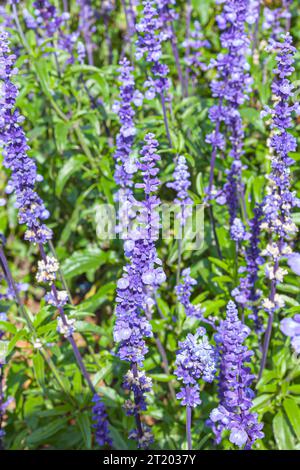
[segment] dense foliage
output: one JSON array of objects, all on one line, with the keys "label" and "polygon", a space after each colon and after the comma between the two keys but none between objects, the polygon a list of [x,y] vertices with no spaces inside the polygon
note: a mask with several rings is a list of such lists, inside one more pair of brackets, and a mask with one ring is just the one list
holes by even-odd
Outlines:
[{"label": "dense foliage", "polygon": [[[0,448],[11,449],[234,449],[285,450],[300,449],[300,244],[297,227],[300,223],[297,140],[300,126],[298,96],[300,21],[297,0],[63,0],[11,0],[0,7],[0,173]],[[168,231],[157,214],[161,207],[175,208]],[[105,236],[108,212],[118,215],[114,236]],[[196,234],[193,230],[195,209],[199,214]]]}]

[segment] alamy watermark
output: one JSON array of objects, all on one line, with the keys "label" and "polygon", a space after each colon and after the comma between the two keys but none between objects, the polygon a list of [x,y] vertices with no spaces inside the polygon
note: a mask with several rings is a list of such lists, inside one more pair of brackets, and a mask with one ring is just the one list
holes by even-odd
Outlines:
[{"label": "alamy watermark", "polygon": [[131,238],[133,233],[136,240],[139,233],[144,234],[140,237],[144,239],[147,232],[147,238],[155,240],[161,239],[166,240],[181,240],[184,250],[200,250],[203,245],[204,237],[204,204],[190,205],[185,205],[170,203],[162,203],[155,208],[151,215],[150,230],[140,230],[138,229],[146,226],[145,222],[141,222],[142,217],[140,217],[143,212],[143,207],[139,203],[126,200],[117,206],[109,204],[100,204],[96,206],[95,218],[96,222],[96,232],[99,240],[104,241],[115,239],[120,239],[125,240]]}]

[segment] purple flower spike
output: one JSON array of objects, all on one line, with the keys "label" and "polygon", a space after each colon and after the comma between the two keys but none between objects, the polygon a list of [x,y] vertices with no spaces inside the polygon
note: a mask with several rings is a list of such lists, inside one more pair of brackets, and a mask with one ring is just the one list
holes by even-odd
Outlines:
[{"label": "purple flower spike", "polygon": [[134,121],[135,112],[133,106],[136,105],[141,105],[143,100],[141,93],[135,90],[135,86],[133,74],[133,68],[127,58],[123,58],[120,64],[119,70],[120,74],[119,79],[121,83],[120,92],[120,100],[114,103],[113,110],[118,114],[121,125],[120,131],[117,137],[116,150],[114,155],[117,165],[115,176],[116,183],[123,189],[130,188],[133,184],[132,179],[134,174],[137,170],[137,166],[135,161],[132,156],[132,149],[136,132]]},{"label": "purple flower spike", "polygon": [[209,343],[204,328],[199,328],[195,335],[188,334],[186,339],[179,343],[179,349],[177,352],[175,366],[176,364],[175,374],[184,385],[179,393],[176,395],[181,401],[182,406],[188,406],[193,408],[201,404],[200,394],[198,382],[200,378],[207,382],[211,382],[213,381],[216,369],[216,358],[214,349]]},{"label": "purple flower spike", "polygon": [[112,441],[109,434],[107,415],[105,409],[105,407],[99,395],[95,394],[92,401],[93,401],[94,405],[92,409],[92,414],[93,412],[92,419],[94,423],[93,427],[95,430],[95,438],[98,445],[102,447],[102,446],[107,445],[112,446]]},{"label": "purple flower spike", "polygon": [[59,14],[55,6],[51,4],[48,0],[37,0],[33,2],[34,11],[32,15],[25,9],[24,14],[24,18],[28,29],[34,30],[36,34],[38,44],[43,43],[46,39],[50,39],[53,41],[57,40],[58,47],[67,53],[68,57],[66,63],[71,64],[75,62],[74,52],[77,48],[77,43],[79,35],[79,32],[73,32],[69,34],[64,31],[64,28],[70,19],[70,14],[66,12]]},{"label": "purple flower spike", "polygon": [[182,271],[182,279],[181,283],[177,285],[175,289],[177,296],[179,302],[184,306],[187,317],[193,317],[205,323],[209,324],[214,327],[215,325],[215,319],[205,318],[204,315],[205,309],[200,307],[199,305],[195,305],[191,303],[190,299],[192,294],[193,287],[197,284],[196,280],[190,276],[190,268],[187,268]]},{"label": "purple flower spike", "polygon": [[8,42],[8,35],[4,32],[0,32],[0,81],[2,85],[1,92],[0,123],[0,144],[3,149],[3,153],[4,159],[3,163],[4,167],[10,169],[12,174],[7,184],[6,191],[9,194],[14,192],[16,197],[16,206],[18,210],[19,223],[28,226],[25,235],[25,239],[37,243],[44,243],[51,238],[52,233],[42,222],[48,218],[49,213],[41,199],[35,191],[35,185],[37,181],[41,181],[42,177],[38,175],[35,163],[27,154],[29,148],[25,134],[23,130],[22,125],[24,118],[20,113],[18,109],[14,107],[18,92],[17,87],[13,84],[12,79],[17,71],[14,67],[16,57],[10,53]]},{"label": "purple flower spike", "polygon": [[180,221],[181,226],[184,226],[187,218],[192,214],[192,207],[193,203],[192,199],[188,196],[188,190],[191,185],[190,179],[190,175],[186,161],[185,157],[179,156],[175,166],[174,177],[174,181],[167,183],[167,187],[174,189],[177,193],[177,197],[174,199],[174,203],[180,205],[180,212],[176,216]]},{"label": "purple flower spike", "polygon": [[[277,67],[273,71],[275,75],[272,86],[274,104],[272,108],[266,107],[262,114],[264,116],[271,115],[271,123],[270,153],[271,161],[271,172],[268,176],[267,194],[263,202],[263,219],[261,227],[269,233],[269,243],[261,254],[268,259],[265,270],[267,276],[271,284],[270,295],[268,299],[264,299],[263,305],[268,314],[272,316],[275,310],[285,305],[281,297],[276,292],[276,285],[282,282],[287,271],[280,266],[280,260],[286,255],[292,264],[297,259],[297,255],[293,257],[289,243],[290,239],[295,235],[297,228],[292,219],[292,208],[299,207],[300,202],[291,189],[291,173],[290,166],[295,162],[288,154],[295,151],[297,146],[296,139],[288,130],[293,124],[292,118],[294,113],[299,114],[299,102],[290,103],[293,96],[293,87],[290,78],[294,70],[293,63],[296,49],[292,46],[292,36],[288,33],[282,36],[280,43],[271,39],[268,48],[269,52],[276,52]],[[273,327],[270,319],[269,328]]]},{"label": "purple flower spike", "polygon": [[139,214],[136,219],[137,225],[132,228],[125,243],[125,252],[130,260],[123,270],[123,274],[117,285],[116,310],[116,320],[114,330],[114,339],[119,345],[118,355],[120,359],[130,364],[130,369],[125,377],[123,385],[125,389],[133,393],[134,401],[128,400],[125,405],[128,414],[136,416],[137,428],[131,432],[130,436],[137,438],[139,447],[147,447],[152,440],[151,433],[140,423],[140,412],[146,410],[146,399],[145,394],[151,390],[152,385],[142,369],[145,357],[148,350],[145,339],[153,335],[149,321],[151,319],[155,292],[159,285],[165,281],[166,277],[161,266],[161,262],[157,255],[155,243],[158,237],[159,221],[156,209],[160,202],[156,195],[160,182],[157,176],[159,170],[156,165],[160,158],[157,152],[158,143],[154,138],[154,134],[146,134],[145,143],[140,153],[141,157],[137,164],[142,176],[142,182],[137,184],[136,187],[142,189],[144,194],[144,200],[138,203],[139,207]]},{"label": "purple flower spike", "polygon": [[221,32],[221,46],[226,51],[219,54],[216,60],[212,61],[210,67],[215,67],[217,71],[217,78],[212,81],[211,88],[213,97],[217,98],[218,103],[211,108],[209,113],[210,119],[215,125],[213,132],[207,136],[206,141],[212,145],[212,151],[210,177],[208,192],[208,197],[212,196],[214,169],[218,149],[222,151],[227,147],[232,161],[230,169],[226,171],[227,181],[222,190],[229,210],[231,231],[231,237],[237,241],[243,236],[244,229],[236,226],[237,222],[242,225],[238,218],[239,197],[243,197],[242,168],[241,157],[243,153],[243,147],[244,133],[242,120],[239,109],[244,102],[249,99],[249,94],[251,90],[252,80],[248,72],[249,67],[247,63],[247,51],[249,47],[249,41],[245,28],[248,10],[248,2],[244,0],[232,0],[226,1],[222,0],[218,2],[224,4],[222,13],[217,18],[218,25]]},{"label": "purple flower spike", "polygon": [[144,7],[141,21],[135,26],[138,34],[138,39],[136,42],[136,58],[140,59],[145,56],[146,61],[152,63],[152,70],[153,78],[151,77],[146,81],[144,85],[147,90],[145,94],[146,98],[151,100],[155,98],[156,94],[162,96],[169,87],[169,81],[167,77],[169,70],[167,66],[160,61],[162,54],[162,42],[167,39],[161,29],[161,23],[156,4],[153,0],[147,0],[143,2]]},{"label": "purple flower spike", "polygon": [[92,38],[93,34],[96,30],[95,24],[96,18],[96,13],[93,8],[91,0],[77,0],[80,9],[79,14],[79,20],[78,29],[82,36],[85,44],[85,48],[87,53],[88,61],[89,65],[93,65],[93,52],[95,48],[95,44],[93,42]]},{"label": "purple flower spike", "polygon": [[230,301],[227,306],[226,320],[221,321],[215,338],[219,355],[219,406],[212,411],[210,415],[210,423],[215,434],[217,444],[221,441],[223,431],[226,430],[230,432],[229,440],[238,446],[246,449],[250,449],[256,440],[261,438],[265,435],[261,431],[263,425],[257,422],[257,414],[251,413],[252,401],[254,397],[254,393],[250,386],[254,378],[249,367],[245,365],[250,361],[252,354],[243,343],[251,331],[238,319],[238,312],[234,302]]},{"label": "purple flower spike", "polygon": [[240,285],[231,292],[236,302],[252,310],[251,315],[248,316],[254,321],[256,332],[261,333],[263,329],[262,319],[258,315],[259,306],[257,305],[260,295],[256,288],[256,283],[258,279],[258,273],[260,265],[264,263],[259,246],[260,240],[262,217],[262,206],[258,205],[254,210],[254,216],[249,223],[249,230],[248,243],[245,251],[246,267],[241,268],[239,272],[246,272],[246,276],[240,278]]}]

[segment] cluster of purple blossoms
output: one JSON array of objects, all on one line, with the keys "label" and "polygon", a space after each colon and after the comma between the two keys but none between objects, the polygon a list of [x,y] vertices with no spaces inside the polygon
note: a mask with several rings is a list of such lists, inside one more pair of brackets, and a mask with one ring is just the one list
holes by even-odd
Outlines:
[{"label": "cluster of purple blossoms", "polygon": [[241,448],[250,449],[256,440],[263,437],[262,429],[263,425],[257,422],[257,414],[251,413],[252,401],[254,396],[254,392],[250,387],[254,377],[251,373],[250,368],[245,365],[250,359],[252,354],[243,343],[251,331],[238,319],[238,312],[234,302],[230,301],[227,306],[226,319],[221,322],[215,337],[219,358],[219,375],[218,379],[219,397],[219,405],[210,413],[210,423],[215,434],[217,444],[221,441],[223,431],[226,430],[230,432],[229,441]]},{"label": "cluster of purple blossoms", "polygon": [[124,267],[123,274],[117,283],[116,312],[116,321],[114,329],[114,339],[119,345],[118,356],[130,364],[130,369],[125,377],[124,387],[128,390],[133,392],[134,402],[128,400],[125,405],[128,413],[135,416],[137,423],[137,429],[132,432],[130,436],[137,436],[140,447],[145,447],[149,444],[150,434],[141,427],[139,413],[146,409],[145,393],[151,390],[151,382],[145,375],[142,369],[145,355],[148,349],[144,338],[153,336],[150,323],[154,301],[155,292],[158,286],[165,281],[166,277],[163,271],[161,261],[157,255],[155,245],[159,232],[159,218],[156,209],[160,201],[156,195],[160,182],[156,176],[158,172],[157,163],[160,158],[157,152],[158,143],[154,138],[154,134],[146,134],[145,139],[145,144],[140,152],[141,156],[137,164],[143,179],[142,183],[136,183],[136,188],[142,189],[145,196],[143,201],[139,202],[139,213],[124,245],[125,254],[129,259],[129,263]]},{"label": "cluster of purple blossoms", "polygon": [[167,77],[169,70],[167,66],[160,61],[162,54],[162,42],[166,40],[165,34],[161,29],[161,24],[156,6],[156,2],[152,0],[147,0],[143,2],[144,7],[141,20],[136,26],[138,37],[136,44],[136,58],[141,59],[144,55],[147,62],[152,63],[152,67],[151,70],[153,77],[149,77],[144,84],[146,90],[145,97],[150,100],[154,99],[156,95],[163,96],[169,87],[169,81]]},{"label": "cluster of purple blossoms", "polygon": [[297,354],[300,354],[300,315],[296,314],[293,318],[287,318],[283,319],[280,323],[280,330],[287,336],[291,337],[291,343],[293,348]]},{"label": "cluster of purple blossoms", "polygon": [[92,37],[96,30],[95,22],[96,20],[96,13],[92,5],[91,0],[77,0],[80,9],[79,12],[79,19],[78,30],[82,36],[84,41],[84,44],[87,55],[89,65],[93,65],[93,52],[95,48],[95,44],[93,42]]},{"label": "cluster of purple blossoms", "polygon": [[12,16],[8,13],[5,7],[6,6],[0,6],[0,21],[1,27],[6,28],[12,28],[14,24]]},{"label": "cluster of purple blossoms", "polygon": [[120,131],[116,140],[116,150],[114,156],[117,164],[115,174],[115,181],[122,189],[131,188],[133,185],[133,176],[137,169],[137,165],[132,154],[134,140],[136,132],[134,121],[134,117],[135,113],[133,105],[140,106],[143,100],[143,96],[139,91],[135,89],[135,84],[133,74],[133,68],[127,58],[121,59],[119,71],[120,73],[119,79],[121,83],[120,90],[120,97],[119,101],[115,102],[113,106],[113,111],[118,114],[121,125]]},{"label": "cluster of purple blossoms", "polygon": [[[242,166],[241,157],[243,153],[243,146],[244,132],[239,107],[248,99],[248,95],[251,90],[252,79],[248,72],[249,67],[246,58],[249,47],[249,41],[245,29],[248,2],[244,0],[231,0],[227,2],[223,0],[218,0],[218,3],[224,3],[223,11],[217,18],[219,28],[223,31],[221,35],[221,45],[228,53],[220,53],[216,60],[212,61],[210,67],[215,67],[217,71],[217,78],[211,82],[212,96],[218,99],[218,103],[210,108],[209,115],[211,120],[215,125],[214,131],[206,137],[206,141],[212,145],[211,171],[208,197],[211,197],[215,161],[218,149],[223,152],[227,145],[225,134],[230,148],[229,156],[233,159],[230,170],[227,170],[227,181],[223,189],[222,197],[226,202],[229,209],[231,233],[232,239],[238,241],[245,235],[245,230],[241,229],[238,217],[239,199],[243,194],[243,186],[241,178]],[[223,134],[221,128],[223,122],[227,130]]]},{"label": "cluster of purple blossoms", "polygon": [[261,1],[259,0],[248,0],[248,5],[246,21],[249,25],[253,25],[257,22],[259,18]]},{"label": "cluster of purple blossoms", "polygon": [[182,280],[175,288],[177,296],[178,301],[184,306],[185,312],[187,317],[195,318],[202,321],[202,322],[210,325],[215,328],[215,324],[216,320],[214,317],[204,317],[205,308],[201,308],[200,305],[196,305],[192,304],[190,300],[192,293],[192,289],[197,283],[195,279],[190,276],[190,268],[187,268],[182,271]]},{"label": "cluster of purple blossoms", "polygon": [[121,125],[120,131],[116,140],[116,150],[114,156],[116,162],[116,166],[114,178],[119,187],[116,197],[119,204],[119,221],[118,232],[122,233],[122,237],[126,239],[129,223],[131,219],[135,215],[134,206],[134,201],[132,188],[134,175],[137,171],[137,163],[133,153],[133,147],[136,131],[134,120],[135,111],[134,106],[140,106],[143,101],[143,96],[135,87],[133,72],[133,68],[127,58],[121,59],[119,71],[120,73],[119,79],[121,83],[120,90],[120,99],[113,104],[113,111],[118,114]]},{"label": "cluster of purple blossoms", "polygon": [[249,222],[249,233],[248,242],[245,253],[246,266],[239,268],[239,273],[246,273],[246,276],[240,278],[240,284],[232,291],[232,295],[237,303],[241,304],[244,307],[248,308],[252,311],[250,317],[254,322],[255,328],[257,332],[262,332],[262,320],[258,315],[259,306],[257,305],[260,295],[256,287],[256,285],[258,278],[259,267],[265,262],[261,255],[261,251],[259,246],[260,240],[262,217],[262,207],[259,203],[254,210],[254,216]]},{"label": "cluster of purple blossoms", "polygon": [[93,427],[95,430],[95,439],[98,445],[102,447],[102,446],[107,445],[112,446],[112,441],[109,434],[107,415],[104,405],[99,395],[95,394],[92,400],[94,404],[92,411],[92,415]]},{"label": "cluster of purple blossoms", "polygon": [[299,103],[290,103],[293,93],[293,86],[289,78],[294,70],[293,63],[296,49],[292,46],[292,36],[288,33],[282,36],[282,41],[278,42],[271,39],[268,50],[276,53],[277,66],[274,71],[275,77],[272,84],[272,88],[274,104],[272,108],[266,107],[261,116],[271,116],[271,136],[269,141],[271,165],[271,172],[268,176],[267,194],[263,202],[263,221],[260,227],[270,233],[270,240],[262,254],[270,259],[266,266],[266,274],[271,282],[271,292],[269,298],[264,300],[263,304],[266,311],[271,314],[278,308],[283,306],[282,298],[276,292],[276,285],[282,281],[287,271],[279,266],[280,259],[284,256],[292,254],[288,242],[297,230],[292,218],[291,211],[293,207],[299,206],[300,202],[291,190],[291,180],[290,167],[295,162],[288,154],[295,151],[297,146],[295,137],[289,133],[288,129],[292,126],[292,113],[300,113]]},{"label": "cluster of purple blossoms", "polygon": [[1,83],[0,98],[0,144],[3,149],[3,166],[11,170],[12,175],[6,186],[6,192],[9,194],[15,192],[16,200],[15,206],[18,208],[19,224],[26,224],[27,228],[25,235],[25,239],[35,243],[44,243],[51,238],[52,233],[42,222],[49,217],[49,213],[40,197],[36,193],[34,188],[37,181],[42,181],[42,177],[37,174],[36,166],[33,160],[27,156],[27,152],[29,148],[26,137],[21,125],[25,119],[15,107],[15,103],[18,93],[17,87],[12,82],[12,78],[18,71],[14,68],[15,56],[10,53],[8,42],[8,35],[4,32],[0,32],[0,79]]},{"label": "cluster of purple blossoms", "polygon": [[198,319],[203,320],[203,314],[205,310],[200,307],[199,305],[195,305],[191,303],[190,299],[192,294],[193,287],[197,284],[196,280],[190,276],[190,268],[187,268],[182,271],[182,279],[181,283],[176,286],[176,292],[178,301],[184,306],[185,312],[187,317],[193,317]]},{"label": "cluster of purple blossoms", "polygon": [[289,22],[291,18],[290,6],[293,0],[282,0],[282,6],[272,9],[265,7],[263,11],[263,18],[262,29],[267,32],[270,32],[270,37],[277,40],[279,39],[280,35],[284,33],[286,28],[285,29],[284,21]]},{"label": "cluster of purple blossoms", "polygon": [[201,27],[199,21],[195,21],[193,30],[189,31],[189,37],[183,42],[183,46],[188,53],[185,59],[187,65],[191,71],[193,78],[196,79],[202,71],[207,71],[207,65],[203,62],[202,57],[202,49],[211,47],[209,41],[204,38]]},{"label": "cluster of purple blossoms", "polygon": [[33,14],[29,13],[25,8],[24,13],[24,18],[27,28],[35,31],[39,43],[43,43],[45,40],[49,39],[53,41],[56,36],[57,42],[59,48],[68,54],[67,64],[71,64],[75,62],[75,58],[74,51],[76,51],[79,32],[68,33],[64,31],[64,28],[70,19],[70,14],[66,12],[59,14],[55,6],[51,4],[48,0],[37,0],[33,2],[34,9]]},{"label": "cluster of purple blossoms", "polygon": [[161,35],[163,41],[170,40],[173,45],[176,40],[176,36],[173,24],[177,20],[179,16],[177,12],[176,12],[174,8],[176,5],[176,0],[156,0],[157,13],[159,29],[162,33],[162,37]]},{"label": "cluster of purple blossoms", "polygon": [[198,380],[202,379],[206,382],[212,383],[216,370],[216,357],[214,349],[209,343],[207,336],[205,334],[205,329],[200,327],[194,335],[188,334],[185,340],[179,343],[179,349],[176,354],[175,371],[174,373],[183,384],[180,392],[175,396],[181,400],[181,405],[193,408],[201,404],[200,394]]},{"label": "cluster of purple blossoms", "polygon": [[192,199],[188,196],[188,190],[191,185],[190,179],[190,175],[186,161],[185,156],[179,156],[176,162],[175,170],[173,175],[174,181],[167,183],[167,187],[174,189],[178,196],[174,199],[174,203],[179,206],[180,209],[176,216],[179,219],[181,226],[184,226],[187,219],[191,216],[192,212],[192,207],[193,203]]}]

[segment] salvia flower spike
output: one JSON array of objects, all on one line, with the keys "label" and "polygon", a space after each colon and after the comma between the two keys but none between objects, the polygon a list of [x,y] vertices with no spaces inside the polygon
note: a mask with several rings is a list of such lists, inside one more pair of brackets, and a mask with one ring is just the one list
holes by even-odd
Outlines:
[{"label": "salvia flower spike", "polygon": [[221,1],[217,2],[224,4],[222,13],[216,17],[221,32],[221,43],[226,52],[218,55],[217,59],[212,61],[210,67],[215,67],[217,71],[217,77],[211,83],[212,96],[217,98],[217,103],[211,107],[209,113],[210,119],[215,125],[213,132],[206,137],[206,141],[212,145],[212,150],[208,197],[211,198],[213,194],[214,171],[217,153],[227,150],[231,160],[230,168],[227,172],[227,181],[220,195],[219,192],[217,201],[225,201],[229,209],[231,238],[237,242],[243,239],[245,235],[245,230],[239,216],[239,200],[243,197],[242,170],[242,161],[244,132],[242,120],[239,110],[240,106],[248,99],[248,95],[251,89],[252,79],[248,73],[247,58],[247,51],[249,47],[249,40],[245,30],[248,2],[244,0],[231,0],[227,2]]},{"label": "salvia flower spike", "polygon": [[227,306],[226,319],[221,322],[215,337],[219,358],[219,374],[218,378],[219,394],[219,405],[210,414],[211,425],[216,436],[216,442],[219,444],[222,438],[223,431],[229,431],[229,441],[241,448],[250,449],[256,440],[263,437],[262,429],[263,425],[258,423],[256,414],[251,411],[254,393],[250,386],[254,378],[249,367],[247,366],[253,353],[243,343],[251,331],[239,320],[237,308],[233,301],[230,301]]},{"label": "salvia flower spike", "polygon": [[157,153],[158,142],[154,138],[154,134],[146,134],[145,139],[145,144],[141,151],[141,156],[138,166],[143,178],[141,183],[136,184],[136,187],[142,189],[145,197],[140,204],[140,211],[137,221],[137,225],[133,228],[124,244],[125,252],[129,260],[117,285],[116,310],[116,321],[114,329],[114,339],[119,345],[118,356],[130,364],[130,368],[124,379],[124,388],[132,392],[134,397],[133,401],[128,400],[125,405],[128,414],[135,415],[137,428],[131,432],[130,436],[137,439],[140,447],[147,447],[152,440],[150,431],[141,423],[140,412],[146,409],[145,393],[150,392],[152,387],[151,380],[146,377],[143,367],[145,356],[148,350],[145,340],[153,335],[149,321],[154,303],[154,296],[157,288],[166,278],[156,251],[155,242],[158,236],[159,221],[156,209],[159,204],[159,200],[156,195],[159,186],[157,162],[160,158]]},{"label": "salvia flower spike", "polygon": [[289,78],[294,70],[293,63],[296,50],[293,45],[291,35],[287,33],[281,37],[281,41],[270,40],[268,51],[276,53],[276,59],[277,65],[273,72],[275,76],[272,85],[273,98],[274,102],[272,108],[268,107],[262,112],[262,116],[271,116],[271,134],[269,142],[271,165],[271,172],[268,176],[267,194],[263,202],[263,219],[261,227],[269,233],[269,243],[261,254],[268,259],[265,269],[265,273],[271,284],[270,295],[263,300],[263,306],[268,315],[268,323],[265,335],[260,373],[261,375],[265,366],[275,311],[284,305],[283,299],[277,292],[277,284],[282,283],[287,270],[280,266],[280,261],[283,256],[290,255],[292,251],[289,242],[298,229],[292,219],[292,209],[300,204],[299,200],[291,190],[291,175],[290,166],[295,162],[288,154],[295,151],[297,146],[296,139],[288,130],[292,125],[292,117],[293,113],[300,114],[299,102],[290,103],[293,96],[293,85]]}]

